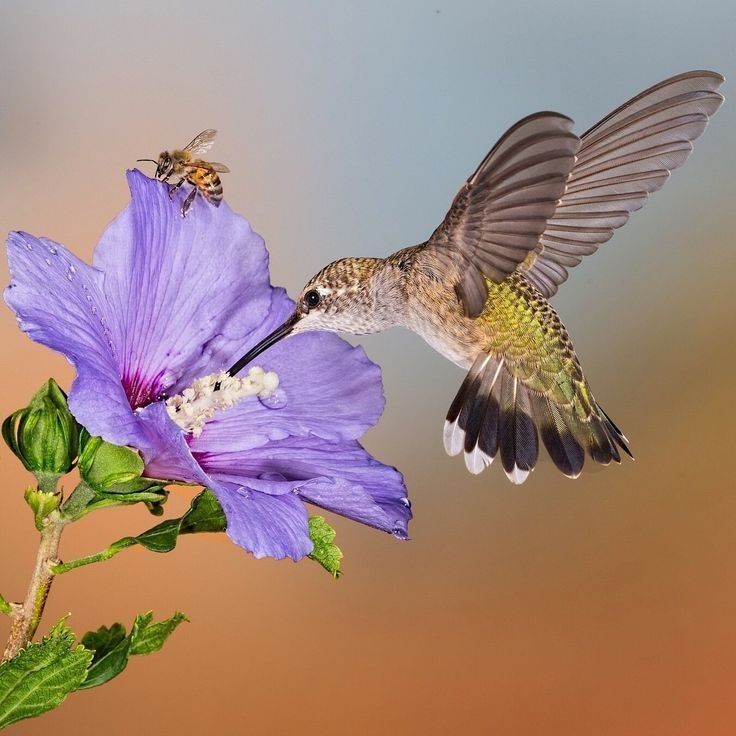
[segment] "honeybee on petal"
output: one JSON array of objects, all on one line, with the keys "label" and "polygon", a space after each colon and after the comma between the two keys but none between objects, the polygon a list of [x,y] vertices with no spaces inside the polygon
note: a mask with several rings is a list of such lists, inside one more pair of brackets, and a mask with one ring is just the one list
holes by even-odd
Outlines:
[{"label": "honeybee on petal", "polygon": [[207,129],[198,134],[183,150],[162,151],[157,161],[152,159],[141,159],[137,161],[150,161],[158,165],[154,177],[168,184],[171,177],[178,177],[178,182],[169,185],[169,199],[186,182],[193,187],[184,201],[181,210],[182,217],[186,216],[198,192],[207,202],[218,208],[224,195],[219,173],[229,173],[229,168],[221,163],[205,161],[199,157],[208,152],[212,146],[217,132],[215,129]]}]

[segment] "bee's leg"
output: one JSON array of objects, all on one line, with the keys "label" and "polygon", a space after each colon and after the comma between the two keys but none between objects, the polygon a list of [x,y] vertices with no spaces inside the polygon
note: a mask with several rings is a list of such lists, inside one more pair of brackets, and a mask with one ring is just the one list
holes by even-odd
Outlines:
[{"label": "bee's leg", "polygon": [[172,200],[174,192],[175,192],[181,187],[185,180],[184,178],[180,178],[180,180],[174,185],[168,185],[168,191],[169,199]]},{"label": "bee's leg", "polygon": [[185,217],[191,206],[197,193],[197,187],[193,187],[191,191],[186,198],[183,203],[181,211],[182,217]]}]

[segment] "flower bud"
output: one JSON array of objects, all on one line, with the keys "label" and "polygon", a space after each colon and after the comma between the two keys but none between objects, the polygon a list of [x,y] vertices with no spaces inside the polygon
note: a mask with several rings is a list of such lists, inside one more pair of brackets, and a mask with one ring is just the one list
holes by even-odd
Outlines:
[{"label": "flower bud", "polygon": [[2,427],[2,435],[7,444],[28,470],[32,471],[38,478],[51,476],[56,478],[72,469],[78,452],[79,432],[80,427],[69,411],[65,395],[53,379],[49,380],[34,396],[28,406],[15,412],[4,421]]},{"label": "flower bud", "polygon": [[119,446],[103,441],[101,437],[90,437],[86,430],[82,430],[81,447],[78,463],[81,479],[97,493],[116,492],[134,492],[150,486],[153,482],[141,477],[145,466],[138,452],[129,447]]}]

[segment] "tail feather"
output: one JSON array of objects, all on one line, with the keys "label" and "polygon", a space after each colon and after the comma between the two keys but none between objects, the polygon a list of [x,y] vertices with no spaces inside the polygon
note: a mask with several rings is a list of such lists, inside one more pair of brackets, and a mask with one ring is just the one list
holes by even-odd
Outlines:
[{"label": "tail feather", "polygon": [[625,437],[599,405],[591,398],[584,411],[575,403],[564,405],[555,402],[547,395],[528,387],[525,382],[511,371],[503,358],[498,359],[484,353],[479,355],[468,373],[449,410],[444,431],[445,450],[452,456],[464,451],[466,467],[474,474],[481,473],[499,453],[506,476],[514,483],[523,483],[537,464],[539,449],[539,436],[557,468],[568,477],[575,478],[582,472],[587,452],[595,462],[605,465],[621,462],[620,449],[632,456]]},{"label": "tail feather", "polygon": [[480,376],[488,356],[480,353],[465,378],[448,411],[443,434],[444,445],[447,453],[451,456],[455,456],[461,452],[465,443],[465,425],[467,421],[467,414],[474,405],[478,388],[476,381]]},{"label": "tail feather", "polygon": [[597,407],[603,418],[604,424],[609,435],[616,445],[626,453],[630,458],[635,459],[628,445],[628,440],[601,406],[597,404]]},{"label": "tail feather", "polygon": [[534,417],[539,427],[540,434],[545,447],[556,467],[566,476],[572,478],[577,478],[580,474],[584,465],[585,453],[582,447],[566,424],[558,407],[547,397],[534,391],[533,398]]},{"label": "tail feather", "polygon": [[531,416],[531,405],[527,388],[506,370],[502,377],[500,422],[499,427],[501,461],[507,476],[511,481],[518,484],[523,482],[534,468],[538,457],[538,443],[537,432]]}]

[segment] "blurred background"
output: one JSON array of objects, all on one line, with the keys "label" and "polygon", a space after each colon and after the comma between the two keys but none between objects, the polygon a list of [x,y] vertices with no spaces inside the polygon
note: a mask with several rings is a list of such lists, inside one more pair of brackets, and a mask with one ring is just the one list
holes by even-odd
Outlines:
[{"label": "blurred background", "polygon": [[[159,555],[135,549],[57,580],[42,628],[70,610],[72,628],[80,632],[152,609],[161,617],[183,609],[191,619],[157,656],[133,660],[124,674],[104,688],[75,694],[55,713],[13,727],[20,734],[239,733],[270,734],[668,734],[733,734],[736,717],[736,484],[734,480],[734,230],[736,95],[725,85],[726,101],[685,167],[599,253],[578,267],[553,301],[570,331],[597,398],[631,439],[636,460],[570,481],[543,463],[523,487],[513,487],[496,466],[477,478],[442,450],[441,424],[463,374],[411,334],[395,332],[359,340],[383,369],[388,402],[384,418],[366,439],[372,453],[403,470],[415,505],[410,541],[406,544],[342,519],[335,521],[346,574],[336,583],[314,563],[256,561],[219,534],[184,539],[174,555]],[[439,223],[458,187],[502,132],[521,116],[546,108],[573,116],[580,132],[648,85],[688,69],[709,68],[736,78],[736,5],[725,0],[634,2],[336,2],[6,2],[0,8],[0,137],[4,140],[0,184],[0,232],[22,229],[60,241],[87,260],[107,222],[129,201],[123,172],[138,158],[183,145],[205,127],[221,130],[211,157],[229,164],[224,196],[264,237],[270,249],[273,281],[294,293],[326,262],[345,255],[381,255],[425,239]],[[3,445],[0,502],[0,591],[11,600],[23,597],[38,542],[21,493],[29,478]],[[0,310],[0,406],[2,417],[23,404],[49,375],[68,388],[73,374],[65,360],[25,338],[5,305]],[[153,525],[145,510],[104,512],[67,530],[61,552],[69,560]],[[183,491],[168,505],[169,515],[186,508],[189,496]]]}]

